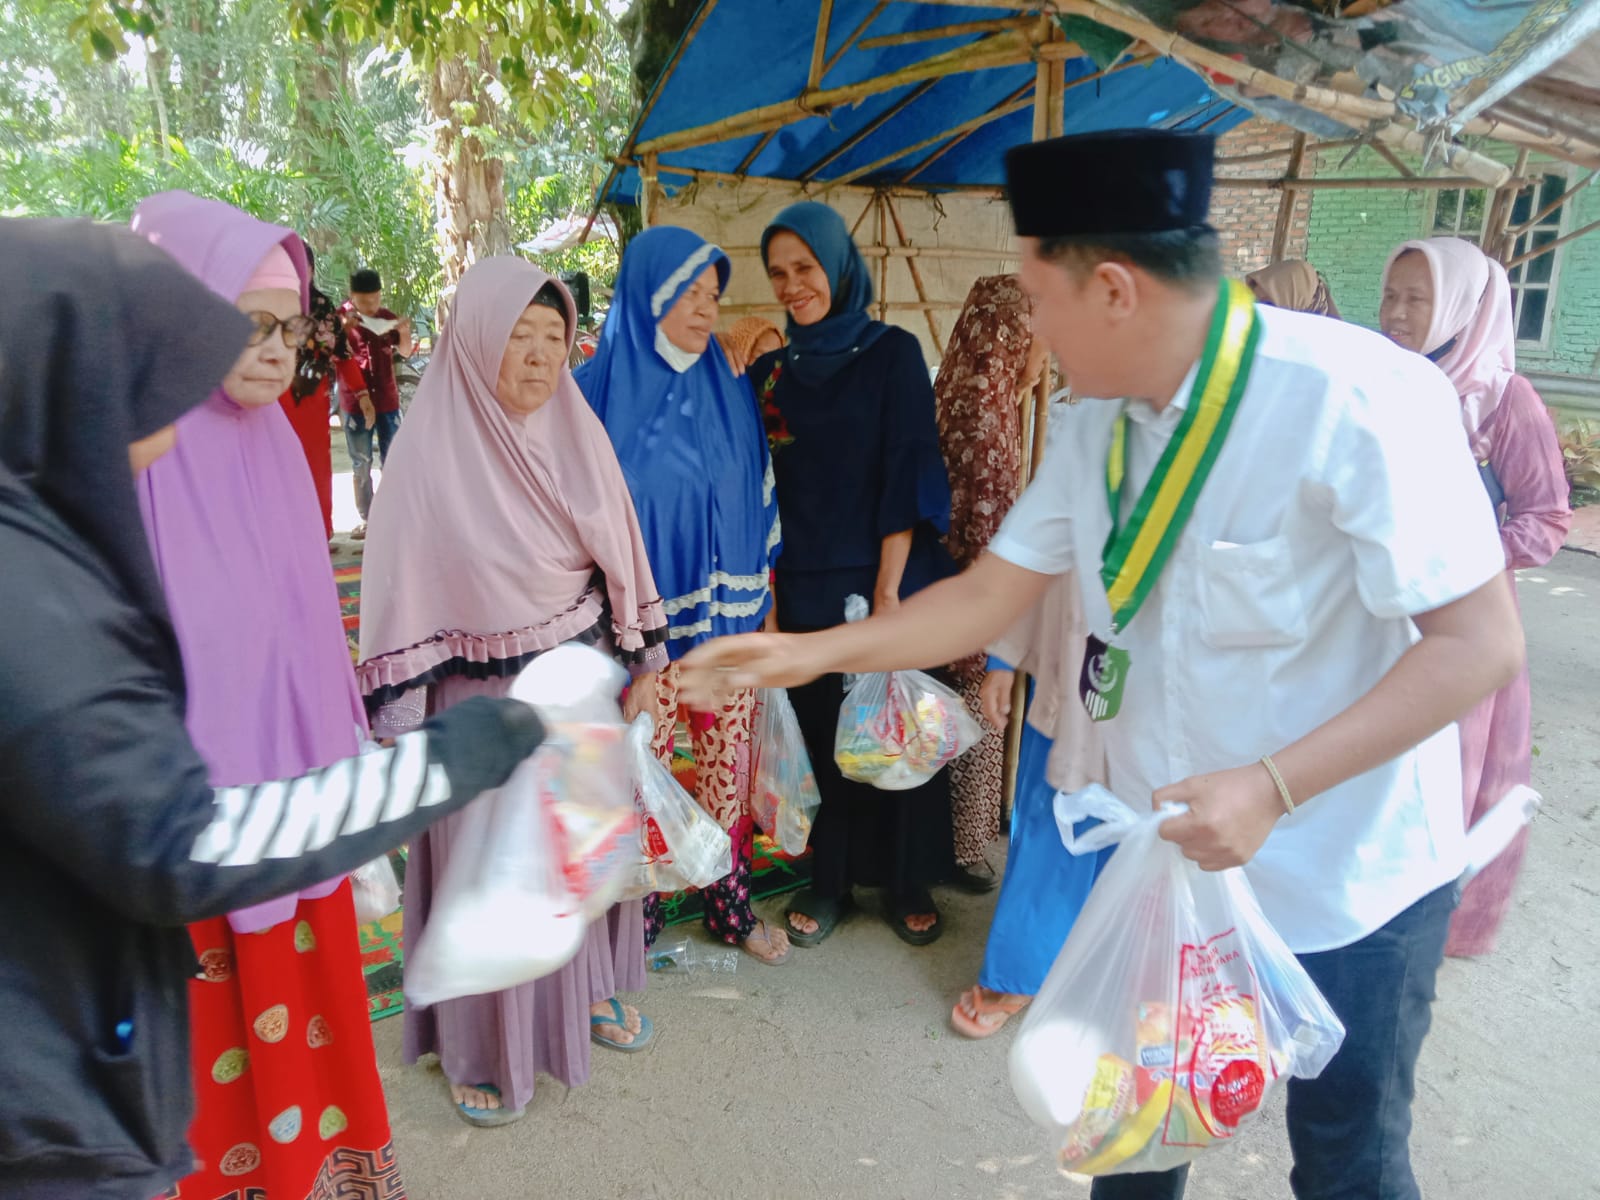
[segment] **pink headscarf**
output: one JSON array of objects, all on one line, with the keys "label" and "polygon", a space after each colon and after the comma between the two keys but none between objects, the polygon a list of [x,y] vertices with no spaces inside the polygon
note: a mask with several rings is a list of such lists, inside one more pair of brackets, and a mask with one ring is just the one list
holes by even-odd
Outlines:
[{"label": "pink headscarf", "polygon": [[665,619],[627,487],[608,436],[564,366],[555,394],[540,410],[522,419],[506,413],[495,396],[500,364],[513,327],[540,289],[553,282],[565,301],[569,352],[577,317],[570,295],[544,271],[514,256],[481,259],[461,278],[450,322],[417,391],[404,431],[393,448],[371,513],[364,562],[359,679],[364,692],[378,701],[455,674],[479,678],[510,675],[535,654],[574,639],[605,642],[637,671],[665,666]]},{"label": "pink headscarf", "polygon": [[[187,690],[187,727],[217,786],[249,785],[303,774],[358,753],[366,719],[353,674],[314,486],[298,441],[279,404],[245,409],[218,388],[205,403],[179,420],[177,447],[145,472],[138,486],[142,514],[181,649]],[[304,247],[293,231],[261,222],[230,206],[179,191],[149,197],[136,208],[131,227],[165,250],[222,298],[233,301],[248,288],[260,267],[282,254],[293,265],[304,308],[308,279]],[[314,898],[330,893],[340,879],[230,914],[236,932],[255,932],[292,918],[299,896]]]},{"label": "pink headscarf", "polygon": [[1473,454],[1482,461],[1490,449],[1484,430],[1515,372],[1515,338],[1512,297],[1505,269],[1473,244],[1459,238],[1436,238],[1404,242],[1391,256],[1385,270],[1384,286],[1397,258],[1410,251],[1420,252],[1428,262],[1434,293],[1431,323],[1422,350],[1431,358],[1454,339],[1448,350],[1434,360],[1454,385],[1461,402],[1463,420]]}]

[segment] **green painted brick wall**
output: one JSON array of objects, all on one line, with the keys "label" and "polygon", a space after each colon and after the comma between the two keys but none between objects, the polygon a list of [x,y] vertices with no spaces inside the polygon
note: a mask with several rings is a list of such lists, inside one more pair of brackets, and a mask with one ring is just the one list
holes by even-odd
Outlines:
[{"label": "green painted brick wall", "polygon": [[[1382,269],[1392,248],[1405,240],[1428,234],[1433,203],[1429,193],[1378,189],[1342,190],[1322,189],[1313,194],[1307,234],[1307,256],[1323,273],[1345,318],[1369,326],[1376,325]],[[1600,375],[1593,361],[1600,350],[1600,230],[1562,246],[1547,342],[1542,348],[1524,344],[1518,348],[1518,364],[1525,369],[1588,376]],[[1363,150],[1347,164],[1323,158],[1317,177],[1391,178],[1394,170],[1370,150]],[[1598,182],[1569,202],[1563,230],[1571,231],[1600,218],[1600,186]],[[1536,160],[1532,165],[1565,174],[1576,183],[1583,172],[1559,163],[1540,164]],[[1509,162],[1514,155],[1506,149],[1497,155]]]}]

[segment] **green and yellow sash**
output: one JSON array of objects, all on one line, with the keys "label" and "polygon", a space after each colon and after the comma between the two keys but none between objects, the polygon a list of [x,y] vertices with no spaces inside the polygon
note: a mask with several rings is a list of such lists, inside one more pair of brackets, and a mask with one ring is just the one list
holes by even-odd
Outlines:
[{"label": "green and yellow sash", "polygon": [[1125,526],[1121,524],[1122,488],[1127,472],[1127,414],[1118,415],[1107,465],[1106,485],[1113,526],[1104,548],[1101,575],[1112,613],[1112,634],[1127,626],[1155,584],[1188,519],[1225,440],[1247,384],[1259,335],[1259,321],[1253,296],[1244,283],[1224,279],[1189,404]]}]

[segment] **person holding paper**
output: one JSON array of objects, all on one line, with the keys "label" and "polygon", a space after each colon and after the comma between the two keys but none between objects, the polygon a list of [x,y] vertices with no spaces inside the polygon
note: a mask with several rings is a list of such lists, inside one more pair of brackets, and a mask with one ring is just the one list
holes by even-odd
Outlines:
[{"label": "person holding paper", "polygon": [[366,267],[350,276],[350,297],[340,309],[349,351],[338,367],[347,448],[352,463],[355,500],[361,523],[351,536],[363,540],[373,495],[372,472],[374,432],[377,438],[380,467],[385,463],[402,418],[394,369],[394,353],[409,357],[413,348],[410,322],[383,306],[381,277],[377,271]]}]

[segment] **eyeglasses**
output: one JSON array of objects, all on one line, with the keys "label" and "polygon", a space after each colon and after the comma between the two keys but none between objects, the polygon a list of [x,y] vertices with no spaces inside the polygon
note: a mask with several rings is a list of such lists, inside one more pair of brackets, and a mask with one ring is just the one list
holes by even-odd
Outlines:
[{"label": "eyeglasses", "polygon": [[281,331],[282,342],[290,349],[302,349],[309,344],[316,329],[316,320],[308,315],[298,314],[283,320],[268,312],[255,311],[246,314],[255,326],[247,345],[252,347],[262,345],[276,330]]}]

